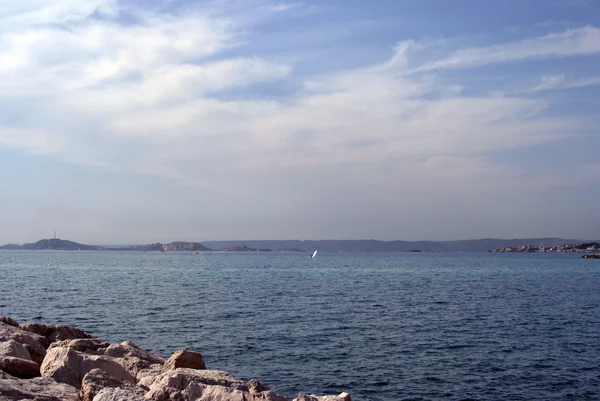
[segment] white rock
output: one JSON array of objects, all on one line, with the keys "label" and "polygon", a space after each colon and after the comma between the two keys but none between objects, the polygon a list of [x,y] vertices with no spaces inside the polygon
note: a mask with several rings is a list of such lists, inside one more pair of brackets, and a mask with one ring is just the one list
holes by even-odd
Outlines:
[{"label": "white rock", "polygon": [[0,342],[0,357],[5,357],[9,356],[23,359],[32,360],[29,353],[22,344],[17,342],[12,339],[8,339],[10,340]]},{"label": "white rock", "polygon": [[137,395],[131,391],[125,389],[115,388],[105,388],[96,394],[92,401],[148,401],[142,397]]}]

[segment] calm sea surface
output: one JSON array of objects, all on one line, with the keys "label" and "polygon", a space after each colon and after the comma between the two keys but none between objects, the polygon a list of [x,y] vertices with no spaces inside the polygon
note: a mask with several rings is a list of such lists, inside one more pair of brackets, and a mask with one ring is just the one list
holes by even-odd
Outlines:
[{"label": "calm sea surface", "polygon": [[308,254],[227,254],[71,252],[36,252],[0,251],[0,313],[24,322],[40,317],[43,322],[74,325],[112,343],[130,339],[143,347],[166,357],[182,346],[202,353],[209,368],[226,370],[243,379],[258,378],[278,393],[295,397],[298,392],[327,393],[351,392],[354,401],[381,400],[600,400],[600,260],[583,260],[573,254],[320,254],[313,261]]}]

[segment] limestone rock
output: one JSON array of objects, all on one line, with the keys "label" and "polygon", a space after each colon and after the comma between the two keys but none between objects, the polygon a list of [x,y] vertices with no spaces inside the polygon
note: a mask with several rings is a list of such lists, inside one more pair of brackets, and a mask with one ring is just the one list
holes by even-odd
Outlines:
[{"label": "limestone rock", "polygon": [[206,367],[201,354],[196,352],[195,352],[182,349],[175,352],[164,364],[164,371],[180,368],[199,369],[206,369]]},{"label": "limestone rock", "polygon": [[83,378],[90,370],[97,368],[102,370],[109,376],[121,382],[126,382],[135,383],[135,378],[118,363],[109,357],[100,355],[87,355],[67,347],[56,347],[49,350],[41,367],[41,373],[43,377],[51,377],[58,382],[65,383],[80,389]]},{"label": "limestone rock", "polygon": [[103,388],[93,399],[93,401],[148,401],[141,396],[140,396],[129,390],[117,388]]},{"label": "limestone rock", "polygon": [[140,388],[135,388],[133,384],[129,382],[122,382],[110,376],[105,372],[100,369],[92,369],[83,377],[80,395],[82,401],[92,401],[96,395],[106,388],[125,389],[141,397],[143,394],[144,390]]},{"label": "limestone rock", "polygon": [[78,391],[74,388],[65,384],[58,383],[51,379],[47,378],[37,378],[26,380],[18,379],[0,371],[0,401],[28,400],[43,401],[79,401]]},{"label": "limestone rock", "polygon": [[29,359],[25,359],[9,356],[0,357],[0,370],[1,370],[13,376],[24,379],[28,379],[40,376],[40,366],[36,363]]},{"label": "limestone rock", "polygon": [[92,336],[82,330],[70,326],[60,325],[48,325],[37,323],[26,323],[20,325],[21,329],[38,334],[46,338],[49,342],[51,342],[82,338],[92,338]]},{"label": "limestone rock", "polygon": [[336,396],[334,395],[317,396],[315,395],[308,395],[300,393],[293,401],[351,401],[351,397],[349,393],[344,392]]},{"label": "limestone rock", "polygon": [[261,392],[268,391],[270,390],[268,386],[267,386],[263,383],[255,379],[251,379],[246,385],[251,393],[257,393]]},{"label": "limestone rock", "polygon": [[286,401],[285,397],[276,394],[269,390],[263,391],[256,391],[260,388],[255,388],[256,392],[251,392],[247,385],[227,372],[215,370],[201,370],[182,368],[178,368],[153,375],[149,375],[140,380],[139,385],[149,388],[144,397],[158,401],[174,400],[189,401],[211,401],[216,400],[239,401]]},{"label": "limestone rock", "polygon": [[23,330],[40,335],[44,337],[47,337],[51,335],[53,331],[51,326],[39,323],[24,323],[19,326],[22,330]]},{"label": "limestone rock", "polygon": [[13,340],[23,345],[29,353],[31,359],[39,364],[41,363],[45,355],[48,342],[46,338],[40,335],[26,331],[12,325],[0,321],[0,341],[4,341]]},{"label": "limestone rock", "polygon": [[0,342],[0,357],[4,357],[9,356],[23,359],[32,360],[29,353],[22,344],[17,342],[12,339],[8,339],[10,340]]},{"label": "limestone rock", "polygon": [[19,323],[13,319],[7,316],[0,316],[0,322],[1,322],[14,327],[19,327]]},{"label": "limestone rock", "polygon": [[126,341],[120,344],[111,344],[104,352],[105,355],[115,358],[122,366],[135,376],[136,374],[143,369],[147,369],[157,364],[162,365],[165,363],[165,359],[159,356],[153,354],[140,348],[130,341]]},{"label": "limestone rock", "polygon": [[72,349],[76,351],[88,354],[95,355],[103,355],[110,344],[104,341],[98,339],[92,338],[87,338],[83,339],[75,339],[59,341],[53,343],[48,347],[48,351],[54,348],[59,348],[64,347]]}]

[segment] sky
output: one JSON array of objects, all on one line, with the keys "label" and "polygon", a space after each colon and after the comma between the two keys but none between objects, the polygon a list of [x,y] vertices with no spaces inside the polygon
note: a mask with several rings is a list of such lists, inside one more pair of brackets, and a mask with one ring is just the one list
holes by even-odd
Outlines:
[{"label": "sky", "polygon": [[252,239],[329,239],[434,240],[545,237],[600,239],[600,0],[505,0],[501,1],[389,0],[272,1],[268,0],[147,1],[91,0],[0,0],[0,243],[23,243],[53,236],[93,244]]}]

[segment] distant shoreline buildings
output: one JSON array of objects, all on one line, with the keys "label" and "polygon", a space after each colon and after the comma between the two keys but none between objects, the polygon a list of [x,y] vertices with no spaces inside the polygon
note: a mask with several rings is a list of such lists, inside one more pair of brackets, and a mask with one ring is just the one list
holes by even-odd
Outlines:
[{"label": "distant shoreline buildings", "polygon": [[546,246],[524,245],[490,249],[488,252],[513,253],[519,252],[526,253],[535,253],[558,252],[595,252],[600,251],[600,243],[596,242],[588,242],[590,243],[572,244],[562,244],[551,246]]}]

